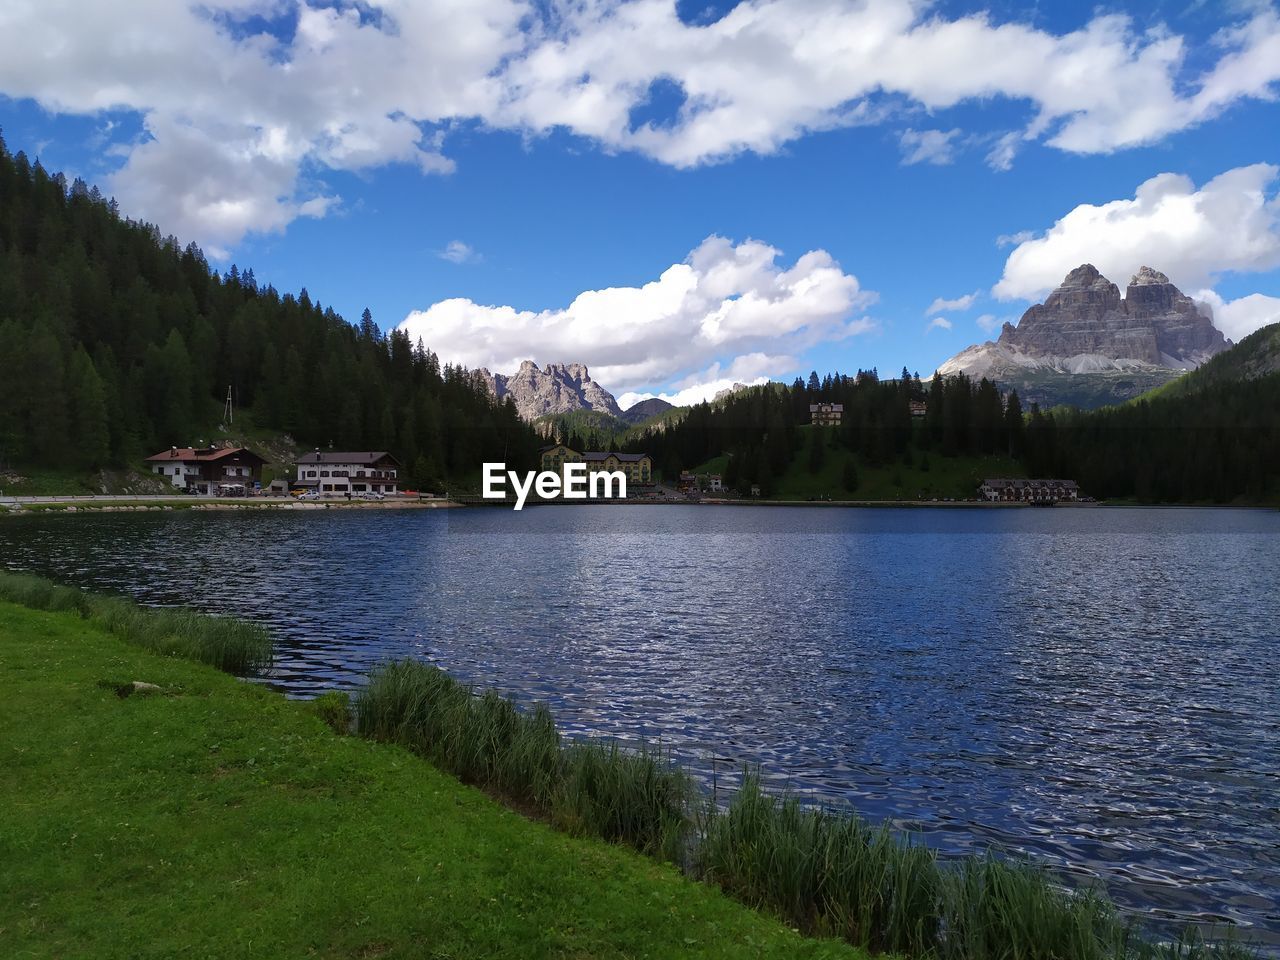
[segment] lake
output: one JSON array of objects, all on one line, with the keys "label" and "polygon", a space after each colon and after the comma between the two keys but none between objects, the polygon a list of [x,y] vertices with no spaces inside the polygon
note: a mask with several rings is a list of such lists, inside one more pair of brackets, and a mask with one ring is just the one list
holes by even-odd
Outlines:
[{"label": "lake", "polygon": [[10,517],[0,520],[0,563],[159,604],[187,604],[264,621],[279,637],[279,662],[270,682],[297,696],[356,685],[381,660],[412,655],[527,702],[546,701],[565,730],[663,741],[702,776],[730,777],[743,763],[759,764],[774,783],[912,830],[947,854],[993,847],[1036,856],[1079,876],[1102,878],[1113,898],[1164,931],[1192,922],[1232,921],[1275,952],[1280,937],[1280,512],[1197,509],[855,509],[608,505],[433,511],[232,512]]}]

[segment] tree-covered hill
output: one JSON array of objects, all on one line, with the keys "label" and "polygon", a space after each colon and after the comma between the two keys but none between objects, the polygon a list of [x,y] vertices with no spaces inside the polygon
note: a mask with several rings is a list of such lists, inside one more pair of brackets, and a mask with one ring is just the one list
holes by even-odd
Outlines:
[{"label": "tree-covered hill", "polygon": [[443,365],[422,343],[412,344],[404,333],[382,334],[367,311],[355,326],[302,291],[296,297],[259,284],[250,269],[218,275],[193,243],[184,247],[149,224],[128,220],[93,187],[49,173],[20,152],[11,155],[0,138],[0,463],[81,471],[136,463],[149,452],[210,437],[229,386],[236,406],[251,408],[258,426],[287,432],[304,445],[392,450],[406,466],[410,480],[428,485],[471,474],[485,458],[531,465],[539,439],[509,403],[498,403],[465,368]]},{"label": "tree-covered hill", "polygon": [[1145,400],[1186,395],[1198,392],[1214,385],[1254,379],[1280,372],[1280,323],[1273,323],[1254,332],[1229,349],[1215,356],[1195,370],[1164,386],[1151,391],[1137,399]]},{"label": "tree-covered hill", "polygon": [[[723,464],[724,483],[740,492],[758,485],[763,495],[804,493],[815,495],[857,494],[872,474],[886,467],[891,476],[934,458],[945,473],[947,459],[1020,457],[1028,443],[1036,442],[1044,419],[1036,412],[1028,424],[1016,394],[1005,397],[987,380],[975,382],[962,375],[924,383],[905,369],[897,380],[881,380],[875,370],[859,372],[856,376],[811,374],[807,382],[797,379],[791,386],[775,383],[739,390],[714,402],[692,406],[680,421],[630,436],[623,445],[626,450],[648,450],[665,478],[713,460]],[[842,425],[817,428],[815,437],[805,437],[811,404],[842,404]],[[816,478],[813,484],[797,484],[793,464],[803,458],[804,471]],[[843,469],[838,479],[832,475],[828,460],[840,460]],[[912,417],[912,403],[927,405],[924,417]],[[902,497],[914,496],[903,482]]]},{"label": "tree-covered hill", "polygon": [[1262,328],[1192,372],[1171,383],[1123,405],[1088,412],[1058,411],[1046,419],[1046,439],[1027,466],[1035,473],[1056,470],[1078,480],[1084,488],[1102,498],[1132,498],[1146,502],[1213,502],[1280,503],[1280,323]]}]

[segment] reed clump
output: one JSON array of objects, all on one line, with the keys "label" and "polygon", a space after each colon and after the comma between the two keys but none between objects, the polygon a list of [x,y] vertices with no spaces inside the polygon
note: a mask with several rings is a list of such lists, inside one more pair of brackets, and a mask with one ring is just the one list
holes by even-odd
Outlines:
[{"label": "reed clump", "polygon": [[188,658],[237,675],[247,675],[270,667],[273,659],[273,645],[269,633],[259,625],[236,619],[201,613],[183,608],[149,608],[124,598],[93,594],[30,574],[0,571],[0,598],[31,608],[55,612],[75,612],[124,639],[157,653]]},{"label": "reed clump", "polygon": [[1098,890],[1068,891],[1036,865],[987,855],[946,860],[918,841],[885,827],[873,827],[855,815],[805,805],[797,797],[766,794],[756,773],[748,771],[727,805],[698,795],[686,774],[660,750],[599,739],[562,739],[544,706],[526,712],[492,691],[481,694],[428,664],[406,660],[379,668],[355,698],[356,726],[362,736],[401,744],[470,783],[489,789],[573,832],[619,842],[680,865],[693,876],[719,886],[736,899],[779,916],[807,933],[840,938],[873,952],[942,960],[1239,960],[1253,954],[1236,944],[1207,944],[1192,932],[1172,944],[1144,940]]},{"label": "reed clump", "polygon": [[620,842],[660,857],[676,857],[683,848],[683,833],[691,794],[688,778],[659,751],[645,747],[625,750],[615,743],[591,740],[564,743],[549,712],[542,706],[526,712],[491,690],[481,695],[437,668],[417,661],[408,660],[389,664],[375,672],[357,696],[355,706],[357,729],[364,737],[401,744],[469,783],[494,791],[542,815],[571,832]]},{"label": "reed clump", "polygon": [[76,612],[86,616],[89,606],[89,596],[80,589],[57,584],[45,578],[25,573],[9,571],[0,571],[0,599],[33,609],[55,612]]}]

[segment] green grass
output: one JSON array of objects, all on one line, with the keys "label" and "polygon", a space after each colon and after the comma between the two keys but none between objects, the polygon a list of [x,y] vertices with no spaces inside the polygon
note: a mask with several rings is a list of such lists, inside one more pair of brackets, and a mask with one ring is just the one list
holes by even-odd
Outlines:
[{"label": "green grass", "polygon": [[943,960],[1139,960],[1251,956],[1250,952],[1232,943],[1210,947],[1191,931],[1174,943],[1159,945],[1142,939],[1101,894],[1090,890],[1067,892],[1035,864],[985,856],[942,861],[929,848],[845,814],[806,807],[794,798],[775,798],[762,793],[756,776],[748,776],[725,810],[710,809],[696,853],[696,871],[746,903],[774,912],[805,931],[841,938],[870,950]]},{"label": "green grass", "polygon": [[[0,861],[18,866],[0,876],[0,955],[210,955],[417,956],[428,941],[437,955],[840,955],[831,941],[801,941],[761,916],[733,910],[710,885],[808,935],[842,939],[861,950],[940,960],[1230,960],[1253,955],[1237,945],[1207,946],[1193,933],[1170,945],[1147,941],[1095,890],[1068,891],[1039,866],[987,856],[944,861],[911,838],[852,816],[765,794],[752,773],[726,804],[696,795],[682,771],[659,752],[600,740],[563,740],[544,707],[526,711],[492,691],[479,693],[429,665],[407,660],[377,670],[353,706],[338,693],[303,706],[157,652],[232,666],[224,650],[252,650],[265,635],[248,625],[178,610],[155,611],[22,575],[0,574],[0,640],[6,695],[0,702],[0,755],[19,776],[0,781]],[[560,829],[523,821],[406,755],[401,746]],[[609,873],[579,871],[592,857],[609,864]],[[627,858],[624,844],[655,859]],[[158,686],[131,696],[136,681]]]},{"label": "green grass", "polygon": [[0,599],[44,611],[69,611],[143,648],[164,655],[181,657],[207,664],[230,673],[245,675],[270,666],[273,654],[271,638],[264,628],[256,624],[230,618],[201,614],[188,609],[143,607],[125,598],[87,593],[75,588],[58,585],[46,579],[28,574],[0,571]]},{"label": "green grass", "polygon": [[734,898],[777,915],[804,932],[843,939],[863,949],[938,960],[1140,960],[1247,956],[1235,946],[1207,947],[1192,932],[1173,945],[1159,946],[1142,939],[1098,891],[1069,892],[1037,865],[985,856],[942,861],[931,850],[884,827],[872,827],[854,815],[807,807],[794,798],[767,796],[752,773],[724,808],[714,798],[699,799],[678,769],[653,752],[592,740],[563,742],[544,707],[525,712],[491,691],[480,694],[427,664],[404,660],[377,671],[356,700],[357,728],[362,735],[401,744],[468,781],[491,790],[576,833],[617,841],[685,866],[692,876],[717,884]]},{"label": "green grass", "polygon": [[[576,838],[524,818],[396,746],[337,735],[305,705],[190,662],[151,654],[73,612],[39,612],[0,602],[0,763],[0,955],[9,958],[232,958],[858,957],[840,942],[805,939],[781,924],[622,846]],[[161,685],[163,694],[120,698],[111,687],[136,679]]]},{"label": "green grass", "polygon": [[545,707],[521,712],[512,701],[490,691],[480,695],[436,668],[418,661],[407,660],[387,665],[375,672],[356,698],[355,713],[360,735],[401,744],[468,782],[493,791],[545,817],[570,832],[628,844],[642,852],[670,858],[679,856],[691,790],[684,774],[654,749],[621,750],[615,743],[582,740],[564,743]]}]

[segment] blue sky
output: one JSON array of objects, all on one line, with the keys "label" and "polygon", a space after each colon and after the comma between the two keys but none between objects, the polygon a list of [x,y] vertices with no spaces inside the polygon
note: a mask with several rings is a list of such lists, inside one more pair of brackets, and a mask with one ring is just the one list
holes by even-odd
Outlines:
[{"label": "blue sky", "polygon": [[285,291],[303,287],[353,320],[367,304],[384,329],[405,322],[444,358],[506,371],[521,359],[587,362],[603,385],[632,399],[654,392],[689,400],[729,382],[818,370],[930,370],[1023,309],[1085,258],[1121,285],[1144,262],[1213,306],[1220,327],[1234,338],[1280,315],[1280,105],[1280,18],[1269,4],[1177,3],[1112,6],[763,0],[748,4],[590,3],[568,8],[493,0],[454,4],[299,5],[283,0],[233,0],[194,7],[142,0],[121,4],[101,23],[86,4],[46,4],[0,15],[0,122],[8,145],[114,192],[126,211],[203,245],[223,268],[234,262]]}]

